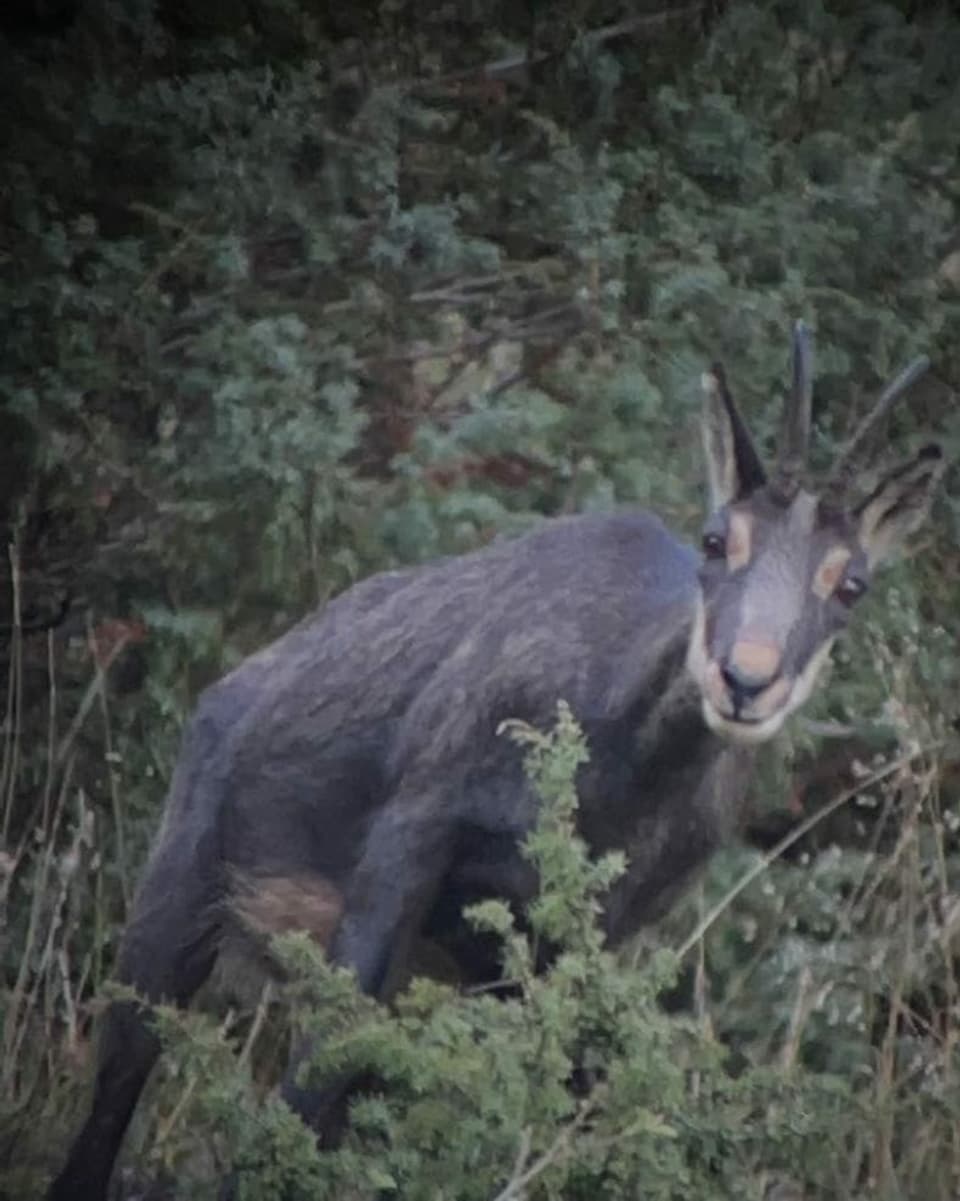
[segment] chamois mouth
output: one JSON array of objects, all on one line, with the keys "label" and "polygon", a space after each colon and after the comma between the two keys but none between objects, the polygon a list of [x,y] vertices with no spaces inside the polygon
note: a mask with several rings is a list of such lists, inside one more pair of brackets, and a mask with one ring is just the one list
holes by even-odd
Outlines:
[{"label": "chamois mouth", "polygon": [[714,705],[708,697],[702,696],[702,711],[705,722],[710,729],[721,736],[735,742],[756,743],[767,741],[778,733],[787,715],[787,707],[781,707],[766,717],[752,717],[742,713],[738,714],[723,711]]},{"label": "chamois mouth", "polygon": [[704,698],[723,720],[740,725],[762,725],[788,706],[794,683],[789,676],[779,675],[769,681],[765,686],[745,693],[729,683],[726,674],[716,660],[708,662],[702,686]]},{"label": "chamois mouth", "polygon": [[753,726],[760,725],[766,719],[749,717],[734,713],[719,713],[718,715],[724,720],[733,724],[748,726]]},{"label": "chamois mouth", "polygon": [[735,742],[760,743],[772,738],[779,732],[787,717],[808,699],[819,673],[829,656],[833,638],[826,640],[798,670],[796,665],[771,664],[772,678],[755,690],[729,677],[737,674],[723,668],[720,656],[708,646],[705,634],[705,609],[702,600],[696,611],[687,654],[687,668],[699,692],[703,719],[708,728],[721,737]]},{"label": "chamois mouth", "polygon": [[713,731],[731,740],[745,742],[760,742],[772,737],[778,732],[790,708],[790,701],[793,690],[793,681],[787,676],[778,676],[761,690],[748,697],[739,697],[728,687],[719,664],[715,660],[708,663],[702,685],[702,704],[704,720]]}]

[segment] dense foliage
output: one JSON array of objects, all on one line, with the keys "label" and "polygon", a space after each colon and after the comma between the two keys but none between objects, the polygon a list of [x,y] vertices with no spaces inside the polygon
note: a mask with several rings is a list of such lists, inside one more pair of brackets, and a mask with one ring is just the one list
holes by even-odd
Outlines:
[{"label": "dense foliage", "polygon": [[[375,569],[460,550],[557,512],[642,503],[692,535],[700,518],[697,383],[703,365],[720,352],[754,426],[770,437],[786,375],[787,329],[799,314],[817,329],[816,463],[825,466],[885,377],[922,350],[935,370],[888,422],[888,441],[905,449],[934,433],[956,457],[960,376],[960,25],[945,6],[748,3],[664,7],[584,0],[551,6],[370,0],[338,15],[309,0],[190,7],[173,0],[89,0],[76,6],[34,5],[51,19],[0,39],[0,96],[8,118],[0,208],[0,298],[5,316],[0,374],[0,516],[7,530],[2,859],[0,1194],[36,1196],[76,1121],[88,1077],[93,1015],[175,754],[179,727],[199,687],[317,604]],[[175,1197],[215,1196],[221,1155],[250,1149],[249,1196],[275,1196],[275,1174],[304,1172],[320,1195],[498,1197],[676,1197],[951,1198],[960,1190],[958,656],[960,493],[953,470],[928,532],[867,600],[819,698],[765,763],[747,848],[732,850],[626,965],[604,955],[586,922],[569,931],[568,954],[541,983],[524,975],[524,943],[508,940],[508,960],[524,985],[506,1004],[417,983],[393,1015],[357,1006],[346,981],[304,961],[301,992],[342,1040],[328,1050],[376,1064],[393,1087],[357,1110],[355,1140],[320,1166],[296,1121],[265,1094],[283,1047],[283,1023],[255,991],[215,1024],[164,1020],[181,1052],[166,1065],[127,1145],[134,1181],[169,1171]],[[590,871],[581,863],[544,892],[589,909]],[[584,1046],[597,1079],[578,1096],[564,1082]],[[677,975],[648,951],[654,942],[680,952]]]}]

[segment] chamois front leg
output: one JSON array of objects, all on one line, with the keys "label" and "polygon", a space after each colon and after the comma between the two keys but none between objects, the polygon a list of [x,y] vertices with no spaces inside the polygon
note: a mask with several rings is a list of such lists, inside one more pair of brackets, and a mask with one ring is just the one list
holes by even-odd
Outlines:
[{"label": "chamois front leg", "polygon": [[[328,955],[332,963],[354,970],[360,989],[372,997],[382,997],[392,975],[391,966],[405,956],[448,869],[453,856],[454,834],[451,822],[430,800],[401,795],[375,821],[346,891],[343,913]],[[297,1082],[298,1067],[310,1056],[310,1039],[295,1040],[281,1092],[285,1100],[327,1144],[335,1140],[343,1123],[346,1095],[354,1081],[340,1079],[319,1088],[305,1087]]]}]

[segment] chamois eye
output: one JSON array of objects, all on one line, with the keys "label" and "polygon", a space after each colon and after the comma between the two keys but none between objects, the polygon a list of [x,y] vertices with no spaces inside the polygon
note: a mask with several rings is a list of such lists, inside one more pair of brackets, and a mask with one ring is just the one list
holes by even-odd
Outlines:
[{"label": "chamois eye", "polygon": [[726,557],[726,543],[724,538],[720,534],[714,533],[708,533],[703,536],[702,543],[702,548],[705,556],[709,559],[721,559]]},{"label": "chamois eye", "polygon": [[860,578],[853,576],[847,576],[841,581],[836,590],[835,594],[838,600],[847,607],[852,607],[863,595],[866,591],[866,583]]}]

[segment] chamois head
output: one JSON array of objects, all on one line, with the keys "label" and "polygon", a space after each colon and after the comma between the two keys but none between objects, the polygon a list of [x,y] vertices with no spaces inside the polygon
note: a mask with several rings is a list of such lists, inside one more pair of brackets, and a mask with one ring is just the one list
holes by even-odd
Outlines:
[{"label": "chamois head", "polygon": [[704,719],[718,733],[739,741],[761,742],[775,735],[786,717],[808,698],[834,641],[867,588],[874,569],[922,523],[945,464],[939,446],[929,445],[891,472],[862,500],[849,497],[854,460],[866,437],[897,398],[929,366],[926,359],[917,360],[886,388],[843,450],[820,491],[809,488],[805,470],[810,424],[812,374],[810,338],[802,322],[794,330],[792,387],[785,408],[777,462],[768,476],[729,391],[720,364],[702,377],[704,404],[702,428],[709,480],[711,514],[703,532],[700,591],[686,664],[701,690]]}]

